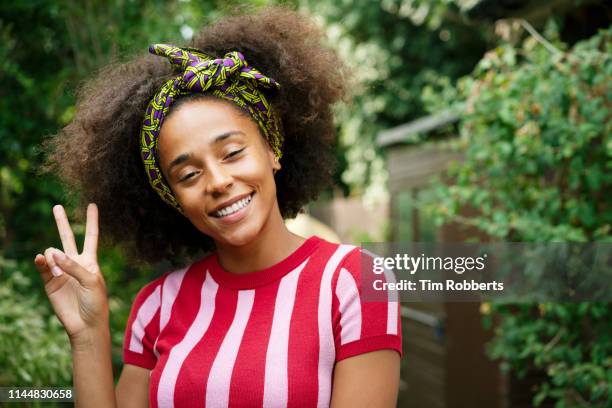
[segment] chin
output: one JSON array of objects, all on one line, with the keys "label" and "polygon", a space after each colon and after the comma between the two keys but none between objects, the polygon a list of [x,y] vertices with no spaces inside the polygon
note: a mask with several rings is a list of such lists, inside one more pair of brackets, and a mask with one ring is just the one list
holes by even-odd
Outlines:
[{"label": "chin", "polygon": [[236,231],[233,231],[229,233],[222,233],[218,235],[218,239],[214,239],[218,242],[227,245],[235,246],[237,247],[246,245],[255,240],[258,234],[253,228],[241,228]]}]

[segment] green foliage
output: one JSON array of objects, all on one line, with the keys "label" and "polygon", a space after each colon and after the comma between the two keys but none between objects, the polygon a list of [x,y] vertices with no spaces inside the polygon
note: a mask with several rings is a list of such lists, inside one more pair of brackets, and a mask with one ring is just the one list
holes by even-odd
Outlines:
[{"label": "green foliage", "polygon": [[503,359],[502,369],[513,370],[520,377],[525,375],[530,368],[544,369],[548,377],[547,381],[541,385],[534,399],[534,405],[538,406],[545,398],[549,397],[557,401],[556,408],[583,407],[608,407],[612,399],[612,331],[610,327],[610,305],[606,303],[581,303],[575,304],[553,303],[543,303],[536,307],[530,304],[512,305],[493,305],[493,311],[503,316],[502,322],[495,330],[495,341],[490,344],[489,353],[491,357]]},{"label": "green foliage", "polygon": [[[451,170],[453,185],[438,185],[428,207],[440,223],[454,221],[477,228],[495,239],[532,242],[612,242],[612,104],[612,27],[566,52],[563,44],[545,47],[530,36],[518,48],[505,43],[486,54],[472,75],[462,80],[457,92],[448,91],[446,103],[464,109],[456,147],[464,151],[465,160]],[[568,304],[547,304],[493,305],[492,310],[503,317],[489,351],[492,357],[503,359],[505,368],[523,376],[530,369],[543,369],[549,378],[539,388],[533,404],[539,405],[546,397],[556,400],[556,407],[606,407],[612,404],[612,333],[610,327],[611,307],[609,303],[590,303]],[[442,98],[429,90],[424,96],[438,107]],[[468,218],[461,215],[464,208],[478,209],[477,215]],[[555,38],[554,25],[548,25],[546,36]]]},{"label": "green foliage", "polygon": [[[459,90],[466,104],[461,123],[461,135],[456,146],[464,149],[466,161],[452,173],[457,183],[450,187],[440,187],[438,198],[444,203],[436,208],[439,221],[452,217],[476,227],[497,238],[526,241],[610,241],[612,224],[612,197],[608,193],[612,187],[612,130],[610,96],[611,92],[612,58],[608,48],[611,34],[609,29],[586,43],[578,44],[570,54],[552,54],[530,38],[519,48],[503,45],[488,53],[471,76],[461,81]],[[479,214],[469,219],[461,219],[459,212],[464,205],[478,208]]]},{"label": "green foliage", "polygon": [[367,199],[375,200],[385,195],[386,171],[381,151],[375,144],[376,135],[381,130],[402,124],[419,117],[425,112],[421,98],[421,89],[427,84],[445,77],[450,82],[470,72],[485,50],[485,42],[481,30],[464,23],[452,0],[423,1],[417,0],[387,0],[381,1],[359,0],[340,1],[334,0],[303,0],[299,3],[319,16],[326,28],[329,41],[350,68],[351,93],[352,99],[349,105],[339,107],[336,116],[339,129],[342,170],[341,180],[354,194],[365,193]]},{"label": "green foliage", "polygon": [[36,386],[69,386],[71,382],[72,361],[68,339],[60,322],[39,296],[32,296],[30,292],[33,285],[31,279],[24,274],[16,262],[0,258],[0,364],[3,368],[0,372],[0,384],[5,385]]}]

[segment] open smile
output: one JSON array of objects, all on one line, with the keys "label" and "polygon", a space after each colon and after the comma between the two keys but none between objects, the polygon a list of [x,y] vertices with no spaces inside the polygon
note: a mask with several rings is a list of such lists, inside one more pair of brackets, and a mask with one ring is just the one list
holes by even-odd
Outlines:
[{"label": "open smile", "polygon": [[244,214],[252,201],[255,194],[255,192],[253,192],[245,197],[231,204],[209,214],[210,215],[215,218],[231,221],[237,220],[239,218]]}]

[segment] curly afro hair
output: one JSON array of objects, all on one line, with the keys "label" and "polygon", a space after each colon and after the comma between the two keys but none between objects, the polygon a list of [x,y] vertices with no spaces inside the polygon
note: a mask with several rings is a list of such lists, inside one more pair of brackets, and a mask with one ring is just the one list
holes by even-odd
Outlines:
[{"label": "curly afro hair", "polygon": [[[99,206],[101,238],[125,248],[131,263],[150,265],[163,261],[176,265],[191,261],[214,248],[213,240],[195,228],[187,218],[161,200],[149,184],[140,156],[139,133],[146,106],[163,83],[174,75],[167,59],[143,53],[128,62],[103,68],[93,80],[87,82],[78,89],[75,119],[58,134],[46,140],[44,148],[48,153],[45,169],[55,170],[64,184],[74,195],[81,209],[89,202],[94,202]],[[320,192],[331,185],[334,166],[335,127],[333,123],[332,105],[345,97],[345,67],[334,52],[322,46],[323,34],[309,18],[283,7],[268,7],[256,12],[239,13],[203,28],[187,46],[199,49],[212,56],[221,57],[228,51],[237,50],[243,53],[251,65],[278,81],[283,88],[270,96],[270,102],[280,115],[285,139],[283,149],[282,170],[275,174],[279,207],[283,218],[294,218],[305,204],[317,197]]]}]

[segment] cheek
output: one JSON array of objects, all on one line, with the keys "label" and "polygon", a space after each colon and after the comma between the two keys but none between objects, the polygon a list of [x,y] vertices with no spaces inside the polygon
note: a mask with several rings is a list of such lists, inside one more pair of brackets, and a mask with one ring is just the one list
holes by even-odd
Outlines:
[{"label": "cheek", "polygon": [[268,173],[272,174],[272,171],[262,155],[252,155],[236,163],[236,170],[246,178],[261,183],[268,184],[270,181]]}]

